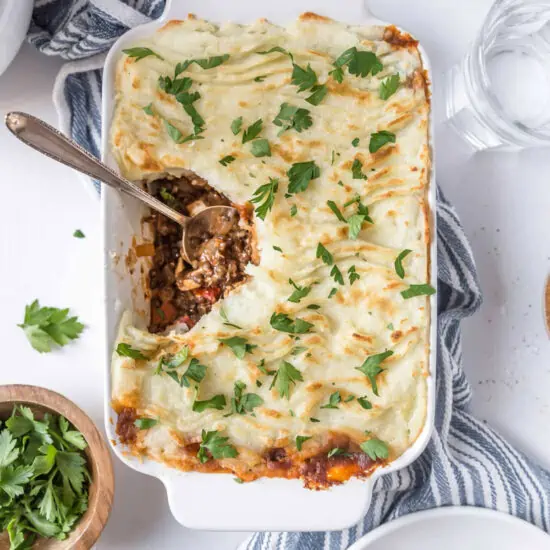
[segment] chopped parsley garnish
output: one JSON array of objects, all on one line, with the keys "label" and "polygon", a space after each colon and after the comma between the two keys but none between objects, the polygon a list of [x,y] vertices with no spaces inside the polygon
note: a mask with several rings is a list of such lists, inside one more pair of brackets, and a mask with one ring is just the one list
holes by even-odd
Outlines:
[{"label": "chopped parsley garnish", "polygon": [[281,248],[277,246],[273,246],[273,248],[274,250],[279,252],[282,253],[283,253],[283,252],[282,248]]},{"label": "chopped parsley garnish", "polygon": [[140,430],[149,429],[154,426],[158,423],[158,419],[146,418],[139,418],[135,420],[134,425],[140,429]]},{"label": "chopped parsley garnish", "polygon": [[173,194],[170,193],[165,187],[161,187],[159,194],[164,201],[169,204],[173,204],[177,201]]},{"label": "chopped parsley garnish", "polygon": [[294,334],[303,334],[308,332],[314,325],[302,319],[297,319],[293,320],[285,313],[273,313],[270,319],[270,325],[276,330],[287,333]]},{"label": "chopped parsley garnish", "polygon": [[436,289],[435,289],[429,284],[411,284],[408,289],[401,292],[402,297],[405,299],[409,299],[413,297],[424,295],[429,296],[436,293]]},{"label": "chopped parsley garnish", "polygon": [[347,403],[352,401],[356,398],[355,397],[354,395],[350,395],[342,402]]},{"label": "chopped parsley garnish", "polygon": [[184,71],[192,64],[196,64],[200,67],[205,70],[217,67],[229,59],[230,55],[229,54],[225,54],[220,56],[215,56],[207,58],[195,59],[187,60],[182,63],[178,63],[176,67],[176,75],[177,75]]},{"label": "chopped parsley garnish", "polygon": [[174,369],[178,366],[171,367],[169,363],[165,363],[164,357],[155,373],[156,374],[160,374],[160,372],[164,372],[168,376],[180,385],[180,387],[190,387],[190,380],[200,383],[205,378],[207,366],[201,364],[196,358],[192,358],[188,367],[184,374],[182,374],[180,378]]},{"label": "chopped parsley garnish", "polygon": [[267,75],[262,75],[254,78],[254,81],[257,82],[263,82],[265,79]]},{"label": "chopped parsley garnish", "polygon": [[262,157],[266,156],[271,157],[271,150],[269,142],[267,139],[257,139],[252,142],[251,153],[256,157]]},{"label": "chopped parsley garnish", "polygon": [[265,375],[274,375],[276,371],[272,370],[268,370],[265,366],[265,361],[263,358],[260,363],[257,366],[258,369]]},{"label": "chopped parsley garnish", "polygon": [[261,185],[254,193],[252,198],[249,201],[258,205],[255,210],[256,214],[260,219],[264,220],[268,212],[270,212],[273,206],[278,188],[278,179],[273,178],[269,178],[269,183]]},{"label": "chopped parsley garnish", "polygon": [[131,57],[135,58],[136,62],[146,57],[150,56],[154,56],[161,60],[164,60],[164,58],[149,48],[145,47],[136,47],[132,48],[126,49],[122,52]]},{"label": "chopped parsley garnish", "polygon": [[246,388],[246,384],[238,380],[234,385],[234,396],[231,400],[231,406],[233,413],[242,415],[253,412],[253,409],[263,404],[264,400],[259,395],[252,393],[243,394],[243,390]]},{"label": "chopped parsley garnish", "polygon": [[299,286],[289,277],[289,284],[293,286],[295,290],[287,300],[294,303],[299,303],[301,299],[307,296],[310,292],[312,287],[308,286],[303,287]]},{"label": "chopped parsley garnish", "polygon": [[348,223],[346,219],[338,208],[335,202],[331,200],[327,200],[327,205],[335,215],[338,219],[344,223]]},{"label": "chopped parsley garnish", "polygon": [[152,107],[152,103],[149,103],[149,104],[143,107],[143,111],[147,114],[151,116],[155,115]]},{"label": "chopped parsley garnish", "polygon": [[231,130],[234,135],[236,135],[242,130],[243,117],[241,116],[232,121],[231,126]]},{"label": "chopped parsley garnish", "polygon": [[219,339],[219,342],[231,348],[235,356],[240,359],[244,359],[246,353],[252,353],[252,350],[258,346],[249,344],[245,338],[237,336],[234,336],[229,338],[223,339]]},{"label": "chopped parsley garnish", "polygon": [[372,404],[365,395],[361,397],[357,398],[358,403],[359,403],[362,408],[367,410],[372,409]]},{"label": "chopped parsley garnish", "polygon": [[343,82],[344,74],[343,69],[340,67],[336,67],[336,68],[330,71],[329,74],[336,82],[341,83]]},{"label": "chopped parsley garnish", "polygon": [[176,354],[167,354],[162,357],[159,366],[159,373],[164,366],[168,369],[173,369],[177,368],[183,364],[187,360],[189,353],[189,349],[187,346],[183,346]]},{"label": "chopped parsley garnish", "polygon": [[[30,408],[16,405],[0,433],[0,481],[1,523],[6,532],[2,547],[14,550],[30,550],[36,541],[37,535],[47,538],[66,539],[88,507],[90,475],[87,458],[84,452],[88,445],[82,434],[71,426],[66,418],[48,413],[40,420],[36,420]],[[38,545],[53,547],[55,543],[41,541]]]},{"label": "chopped parsley garnish", "polygon": [[338,409],[338,405],[340,404],[341,400],[341,396],[339,391],[336,391],[330,395],[328,404],[324,405],[319,408],[324,409]]},{"label": "chopped parsley garnish", "polygon": [[389,323],[387,326],[387,329],[392,331],[394,330],[394,326],[393,323]]},{"label": "chopped parsley garnish", "polygon": [[310,182],[320,176],[320,170],[314,161],[308,161],[306,162],[294,163],[287,172],[287,175],[289,179],[288,192],[292,194],[302,192],[306,190]]},{"label": "chopped parsley garnish", "polygon": [[85,234],[79,229],[78,229],[74,231],[73,236],[73,237],[81,239],[85,238]]},{"label": "chopped parsley garnish", "polygon": [[400,79],[399,74],[395,74],[388,77],[383,81],[381,82],[379,90],[379,95],[382,100],[386,100],[397,91],[400,83]]},{"label": "chopped parsley garnish", "polygon": [[285,102],[286,103],[281,104],[279,112],[273,122],[277,126],[282,127],[278,135],[281,135],[285,131],[291,129],[301,132],[312,126],[312,120],[309,110],[302,108],[296,107]]},{"label": "chopped parsley garnish", "polygon": [[234,482],[239,483],[237,484],[242,484],[245,482],[240,478],[237,477],[233,478]]},{"label": "chopped parsley garnish", "polygon": [[386,443],[376,438],[372,438],[360,444],[362,451],[375,461],[379,459],[387,459],[389,455],[389,451],[388,447]]},{"label": "chopped parsley garnish", "polygon": [[328,299],[330,299],[337,293],[338,289],[335,287],[336,288],[332,288],[328,295]]},{"label": "chopped parsley garnish", "polygon": [[327,85],[316,85],[311,88],[312,94],[308,97],[306,99],[307,102],[315,106],[319,105],[326,95],[328,91]]},{"label": "chopped parsley garnish", "polygon": [[302,436],[298,435],[297,437],[296,435],[296,447],[299,452],[300,450],[301,452],[303,443],[312,438],[312,436]]},{"label": "chopped parsley garnish", "polygon": [[290,55],[288,51],[283,48],[279,46],[274,46],[276,47],[272,47],[270,50],[264,51],[260,51],[256,52],[257,54],[264,55],[276,52],[281,53],[286,55]]},{"label": "chopped parsley garnish", "polygon": [[334,265],[331,270],[330,275],[334,280],[335,282],[341,285],[344,285],[344,280],[341,272],[337,266],[338,265]]},{"label": "chopped parsley garnish", "polygon": [[228,155],[219,160],[219,162],[220,164],[225,167],[229,164],[236,160],[236,158],[235,157],[231,155]]},{"label": "chopped parsley garnish", "polygon": [[259,135],[262,130],[263,120],[260,118],[252,124],[243,132],[242,143],[244,144],[251,141]]},{"label": "chopped parsley garnish", "polygon": [[375,133],[372,133],[370,138],[369,149],[370,153],[374,153],[376,152],[387,143],[396,143],[396,137],[394,133],[384,130]]},{"label": "chopped parsley garnish", "polygon": [[298,86],[298,91],[301,92],[313,88],[317,83],[317,76],[309,64],[307,66],[305,69],[293,62],[293,70],[291,78],[291,83]]},{"label": "chopped parsley garnish", "polygon": [[297,214],[297,207],[295,204],[291,206],[290,212],[290,216],[293,217]]},{"label": "chopped parsley garnish", "polygon": [[41,353],[50,352],[53,346],[64,346],[72,340],[77,339],[84,328],[83,324],[79,322],[77,317],[68,317],[69,309],[61,309],[50,307],[40,307],[38,299],[25,307],[24,323],[17,325],[23,329],[28,340],[33,348]]},{"label": "chopped parsley garnish", "polygon": [[307,306],[307,309],[316,310],[317,310],[321,308],[321,306],[316,304],[311,304]]},{"label": "chopped parsley garnish", "polygon": [[331,253],[320,243],[319,242],[316,251],[316,258],[321,258],[324,263],[329,266],[333,264],[333,257]]},{"label": "chopped parsley garnish", "polygon": [[280,397],[289,399],[290,395],[290,387],[296,384],[297,381],[303,381],[302,373],[290,363],[284,360],[274,376],[270,389],[275,388],[279,394]]},{"label": "chopped parsley garnish", "polygon": [[292,356],[296,356],[304,352],[305,350],[306,352],[308,348],[307,348],[303,346],[297,346],[293,348],[292,348],[291,352],[290,352]]},{"label": "chopped parsley garnish", "polygon": [[379,366],[384,360],[391,356],[394,352],[388,349],[387,351],[368,357],[360,367],[356,367],[356,369],[362,372],[369,380],[371,384],[373,392],[376,396],[379,396],[376,377],[385,370]]},{"label": "chopped parsley garnish", "polygon": [[353,139],[352,142],[351,142],[354,147],[357,147],[359,145],[360,141],[361,140],[357,137]]},{"label": "chopped parsley garnish", "polygon": [[204,411],[208,409],[223,410],[226,405],[226,401],[225,396],[220,394],[221,395],[216,395],[209,399],[200,401],[195,400],[192,406],[192,410],[199,413]]},{"label": "chopped parsley garnish", "polygon": [[360,279],[360,276],[356,271],[355,265],[352,265],[348,270],[347,272],[349,277],[350,286],[354,284],[355,281]]},{"label": "chopped parsley garnish", "polygon": [[328,453],[326,458],[330,458],[334,456],[351,456],[351,454],[340,448],[332,448]]},{"label": "chopped parsley garnish", "polygon": [[129,344],[123,343],[119,343],[117,346],[116,351],[118,355],[123,356],[129,357],[133,359],[147,360],[148,359],[140,350],[132,348]]},{"label": "chopped parsley garnish", "polygon": [[164,124],[170,138],[175,142],[179,144],[183,143],[185,138],[184,139],[183,135],[179,129],[166,120],[163,120]]},{"label": "chopped parsley garnish", "polygon": [[192,79],[188,77],[184,77],[178,79],[176,74],[173,79],[167,76],[159,76],[158,83],[159,88],[168,94],[175,95],[186,91],[190,88],[193,83]]},{"label": "chopped parsley garnish", "polygon": [[343,73],[342,68],[347,65],[349,73],[361,77],[365,77],[370,74],[375,75],[384,69],[380,60],[373,52],[367,51],[359,51],[355,46],[343,52],[335,61],[334,66],[341,71],[331,71],[331,76],[340,83],[343,79]]},{"label": "chopped parsley garnish", "polygon": [[359,159],[355,158],[352,164],[352,175],[353,179],[357,179],[366,180],[367,176],[362,172],[362,163]]},{"label": "chopped parsley garnish", "polygon": [[363,221],[364,222],[374,223],[370,216],[368,207],[362,204],[358,195],[355,198],[345,203],[344,206],[345,207],[349,206],[350,204],[357,203],[357,213],[353,215],[348,218],[349,231],[348,235],[351,240],[356,240],[362,228]]},{"label": "chopped parsley garnish", "polygon": [[413,251],[409,249],[405,249],[399,254],[395,260],[394,264],[395,270],[398,276],[402,279],[405,277],[405,273],[404,268],[402,264],[403,259],[409,254]]},{"label": "chopped parsley garnish", "polygon": [[220,316],[224,322],[223,324],[237,329],[242,329],[242,327],[230,322],[225,311],[223,307],[221,307],[220,310]]},{"label": "chopped parsley garnish", "polygon": [[201,436],[202,441],[201,442],[197,457],[201,463],[206,463],[210,459],[207,450],[214,459],[233,458],[237,457],[238,453],[237,449],[228,443],[229,438],[220,436],[218,431],[209,431],[203,430]]},{"label": "chopped parsley garnish", "polygon": [[319,423],[320,421],[319,419],[312,417],[309,418],[310,422],[315,423]]}]

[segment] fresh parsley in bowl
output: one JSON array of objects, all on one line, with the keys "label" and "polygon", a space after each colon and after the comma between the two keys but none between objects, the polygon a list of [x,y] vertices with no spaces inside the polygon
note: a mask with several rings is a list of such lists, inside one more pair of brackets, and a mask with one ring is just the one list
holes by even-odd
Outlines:
[{"label": "fresh parsley in bowl", "polygon": [[111,508],[113,488],[113,477],[111,460],[106,446],[91,420],[75,405],[57,393],[33,386],[1,386],[0,391],[0,528],[9,542],[11,550],[29,550],[40,537],[49,539],[47,548],[90,548],[103,529]]}]

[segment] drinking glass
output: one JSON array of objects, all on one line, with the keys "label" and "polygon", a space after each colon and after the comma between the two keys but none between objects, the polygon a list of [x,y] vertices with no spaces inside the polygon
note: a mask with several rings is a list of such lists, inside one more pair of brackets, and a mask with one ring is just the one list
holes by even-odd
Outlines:
[{"label": "drinking glass", "polygon": [[462,61],[447,72],[444,81],[444,99],[447,122],[468,142],[477,150],[492,148],[515,150],[532,147],[550,146],[550,0],[497,0],[490,10],[477,38]]}]

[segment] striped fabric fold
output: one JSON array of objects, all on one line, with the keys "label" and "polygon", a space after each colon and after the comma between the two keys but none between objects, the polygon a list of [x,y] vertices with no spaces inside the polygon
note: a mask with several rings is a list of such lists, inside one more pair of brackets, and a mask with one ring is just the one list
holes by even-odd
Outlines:
[{"label": "striped fabric fold", "polygon": [[[412,512],[441,506],[464,505],[487,507],[515,515],[549,531],[550,527],[550,473],[542,469],[507,443],[505,439],[470,413],[471,389],[463,370],[460,320],[475,313],[481,303],[481,294],[471,249],[455,211],[438,189],[437,198],[438,248],[438,315],[437,390],[435,428],[429,444],[420,457],[407,468],[384,476],[376,482],[371,508],[361,522],[344,531],[305,533],[256,533],[241,548],[248,550],[343,550],[364,534],[383,523]],[[95,155],[99,157],[101,128],[101,70],[105,53],[115,40],[128,29],[160,16],[164,8],[164,0],[36,0],[29,41],[46,55],[58,55],[70,61],[62,70],[55,87],[54,100],[58,109],[62,130]]]}]

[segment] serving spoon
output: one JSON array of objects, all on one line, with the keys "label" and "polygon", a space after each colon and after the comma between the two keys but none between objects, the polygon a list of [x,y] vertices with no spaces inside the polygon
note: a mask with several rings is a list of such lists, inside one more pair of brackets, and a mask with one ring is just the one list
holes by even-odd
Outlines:
[{"label": "serving spoon", "polygon": [[8,112],[5,117],[6,126],[21,141],[49,157],[82,173],[98,180],[141,201],[182,226],[183,230],[181,247],[183,256],[191,265],[197,259],[205,234],[215,235],[226,231],[236,221],[238,214],[235,208],[227,206],[212,206],[204,209],[192,217],[188,217],[172,209],[132,182],[120,176],[72,140],[39,118],[22,112]]}]

